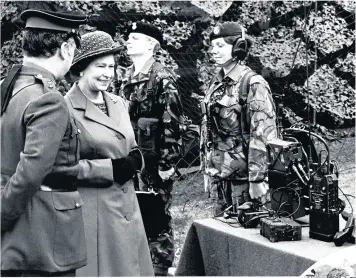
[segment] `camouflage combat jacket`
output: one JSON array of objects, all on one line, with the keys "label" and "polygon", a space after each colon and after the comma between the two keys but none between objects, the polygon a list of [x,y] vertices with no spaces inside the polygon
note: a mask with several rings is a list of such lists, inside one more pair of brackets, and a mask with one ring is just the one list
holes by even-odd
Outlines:
[{"label": "camouflage combat jacket", "polygon": [[[260,75],[256,75],[251,78],[249,93],[246,102],[246,110],[239,105],[239,92],[240,82],[245,73],[252,70],[246,66],[242,66],[235,68],[225,76],[222,69],[213,79],[204,99],[205,106],[208,113],[204,116],[202,126],[201,146],[203,151],[203,162],[202,167],[208,175],[212,175],[212,168],[215,176],[222,178],[233,180],[243,180],[255,182],[260,182],[264,180],[267,174],[267,152],[266,145],[267,141],[277,137],[276,118],[275,107],[268,83]],[[246,123],[248,124],[250,133],[246,136],[241,134],[240,117],[246,111]],[[236,108],[231,111],[231,107]]]},{"label": "camouflage combat jacket", "polygon": [[[128,101],[129,112],[133,128],[135,132],[137,142],[139,146],[143,151],[152,150],[159,155],[159,169],[163,171],[167,170],[176,165],[181,155],[181,140],[180,123],[182,119],[182,108],[176,84],[171,73],[161,65],[156,62],[152,58],[146,62],[140,73],[134,76],[134,65],[129,67],[123,80],[120,91],[120,95]],[[152,74],[156,75],[152,84],[152,89],[147,87]]]}]

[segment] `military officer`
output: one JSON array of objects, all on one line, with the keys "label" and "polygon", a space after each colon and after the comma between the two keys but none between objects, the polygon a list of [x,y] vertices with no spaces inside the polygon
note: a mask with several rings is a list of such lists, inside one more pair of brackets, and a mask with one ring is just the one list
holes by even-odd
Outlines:
[{"label": "military officer", "polygon": [[182,106],[179,98],[178,91],[173,75],[161,64],[155,61],[153,54],[162,46],[163,38],[160,30],[152,24],[141,22],[134,22],[127,43],[127,53],[133,61],[133,65],[128,68],[127,73],[122,82],[120,93],[129,103],[129,113],[136,137],[137,142],[144,155],[145,161],[145,169],[141,172],[140,179],[136,179],[137,189],[145,191],[153,191],[159,194],[165,205],[161,207],[162,213],[159,223],[154,223],[148,212],[143,210],[141,205],[142,214],[150,247],[151,255],[156,275],[167,275],[168,269],[172,265],[174,257],[172,223],[171,216],[169,210],[172,200],[173,177],[175,173],[175,166],[181,154],[181,144],[180,131],[182,127]]},{"label": "military officer", "polygon": [[72,63],[75,51],[80,48],[80,38],[78,32],[79,25],[86,23],[86,16],[40,10],[25,10],[20,17],[27,23],[23,32],[23,46],[24,56],[22,65],[15,65],[1,84],[2,103],[1,114],[1,276],[75,276],[76,270],[86,264],[86,248],[82,212],[83,203],[76,187],[75,180],[78,173],[78,137],[79,131],[68,110],[65,100],[56,87],[56,81],[64,77]]},{"label": "military officer", "polygon": [[[266,142],[277,137],[275,105],[274,105],[269,86],[262,76],[256,74],[252,76],[247,87],[247,92],[241,92],[240,87],[244,76],[251,73],[251,69],[243,63],[247,55],[251,43],[246,39],[243,27],[233,22],[226,22],[215,27],[210,35],[212,48],[211,53],[216,64],[221,69],[212,80],[205,96],[203,106],[204,113],[202,125],[201,148],[203,152],[202,166],[206,187],[215,203],[216,215],[224,209],[234,204],[240,205],[251,198],[261,201],[265,199],[269,187],[266,178],[267,172],[267,157]],[[243,94],[247,94],[245,99],[241,102]]]}]

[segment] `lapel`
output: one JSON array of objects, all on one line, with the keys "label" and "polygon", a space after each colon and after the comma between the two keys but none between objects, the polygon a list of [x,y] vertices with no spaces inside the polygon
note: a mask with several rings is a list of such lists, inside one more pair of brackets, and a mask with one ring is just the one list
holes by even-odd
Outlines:
[{"label": "lapel", "polygon": [[104,96],[108,110],[109,117],[106,115],[89,100],[82,92],[76,82],[69,91],[67,95],[70,100],[72,104],[74,109],[85,110],[84,114],[85,118],[89,119],[107,127],[121,133],[119,126],[120,117],[118,109],[117,103],[114,99],[109,96],[109,93],[104,92],[103,96]]},{"label": "lapel", "polygon": [[209,102],[211,97],[215,91],[219,89],[223,84],[221,80],[217,77],[215,77],[215,81],[212,84],[207,93],[205,97],[205,102],[207,103]]}]

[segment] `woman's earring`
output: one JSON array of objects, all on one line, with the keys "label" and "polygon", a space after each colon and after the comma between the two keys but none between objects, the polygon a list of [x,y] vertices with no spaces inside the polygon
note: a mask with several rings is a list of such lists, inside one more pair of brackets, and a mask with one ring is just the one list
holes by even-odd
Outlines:
[{"label": "woman's earring", "polygon": [[83,72],[80,72],[80,74],[78,74],[82,77],[83,76]]}]

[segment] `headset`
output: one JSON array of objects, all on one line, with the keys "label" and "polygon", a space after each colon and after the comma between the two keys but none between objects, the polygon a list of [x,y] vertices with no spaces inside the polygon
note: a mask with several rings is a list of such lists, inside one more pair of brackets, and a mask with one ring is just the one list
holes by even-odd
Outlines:
[{"label": "headset", "polygon": [[232,57],[239,60],[243,60],[246,58],[247,54],[247,44],[248,44],[245,37],[245,32],[243,27],[241,25],[241,38],[238,39],[235,43],[232,48]]}]

